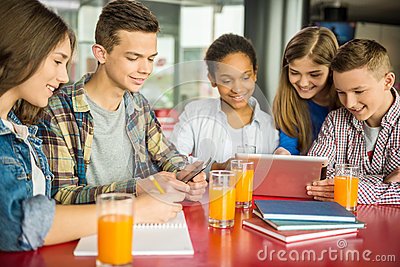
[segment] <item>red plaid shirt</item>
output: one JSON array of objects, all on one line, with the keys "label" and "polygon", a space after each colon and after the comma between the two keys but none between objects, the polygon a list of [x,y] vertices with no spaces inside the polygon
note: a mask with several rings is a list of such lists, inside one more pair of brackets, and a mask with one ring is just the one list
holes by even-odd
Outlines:
[{"label": "red plaid shirt", "polygon": [[383,183],[383,179],[397,168],[400,164],[400,99],[398,94],[393,88],[392,92],[395,98],[394,102],[383,118],[381,124],[382,128],[378,137],[371,162],[366,152],[365,136],[363,128],[363,121],[359,121],[344,107],[329,113],[322,127],[318,137],[314,142],[308,154],[311,156],[325,156],[329,157],[330,166],[328,167],[327,178],[333,178],[335,164],[347,163],[360,166],[361,178],[359,182],[358,202],[362,204],[400,204],[400,182],[388,183]]}]

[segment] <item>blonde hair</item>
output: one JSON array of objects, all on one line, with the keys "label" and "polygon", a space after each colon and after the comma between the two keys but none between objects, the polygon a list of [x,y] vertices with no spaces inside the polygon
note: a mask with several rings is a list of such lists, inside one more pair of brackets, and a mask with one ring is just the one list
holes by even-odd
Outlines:
[{"label": "blonde hair", "polygon": [[[306,153],[311,145],[312,141],[312,133],[310,134],[312,127],[310,114],[306,100],[301,98],[290,82],[288,76],[288,64],[294,60],[307,56],[316,64],[329,67],[338,49],[338,43],[335,35],[329,29],[322,27],[307,27],[298,32],[289,42],[286,47],[283,55],[278,89],[273,104],[273,110],[276,127],[289,136],[298,138],[298,148],[302,155]],[[338,107],[339,103],[337,95],[333,85],[332,74],[329,70],[328,80],[325,88],[330,100],[329,108],[334,109]]]}]

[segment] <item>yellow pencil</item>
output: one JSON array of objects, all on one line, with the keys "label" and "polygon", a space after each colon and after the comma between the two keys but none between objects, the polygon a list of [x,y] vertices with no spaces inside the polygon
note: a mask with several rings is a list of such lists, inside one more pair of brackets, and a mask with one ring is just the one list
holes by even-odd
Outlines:
[{"label": "yellow pencil", "polygon": [[164,194],[165,192],[158,182],[157,181],[153,176],[149,176],[149,178],[153,183],[156,187],[160,193],[160,194]]}]

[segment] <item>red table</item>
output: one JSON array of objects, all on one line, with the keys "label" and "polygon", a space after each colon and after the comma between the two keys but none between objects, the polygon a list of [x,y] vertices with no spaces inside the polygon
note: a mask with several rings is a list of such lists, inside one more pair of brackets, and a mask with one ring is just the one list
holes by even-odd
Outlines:
[{"label": "red table", "polygon": [[[228,230],[224,230],[209,228],[207,224],[208,212],[208,206],[192,203],[186,205],[184,210],[195,252],[194,256],[135,256],[131,266],[171,266],[175,267],[186,266],[302,266],[366,266],[400,266],[400,205],[382,206],[372,205],[358,206],[357,218],[367,223],[367,228],[359,230],[358,234],[353,234],[309,241],[298,243],[286,244],[280,241],[247,228],[242,228],[241,220],[252,216],[251,213],[236,209],[235,228]],[[59,267],[66,266],[95,266],[95,257],[76,257],[72,255],[77,242],[75,241],[59,245],[44,247],[34,252],[6,253],[0,253],[0,266],[49,267],[55,266]]]}]

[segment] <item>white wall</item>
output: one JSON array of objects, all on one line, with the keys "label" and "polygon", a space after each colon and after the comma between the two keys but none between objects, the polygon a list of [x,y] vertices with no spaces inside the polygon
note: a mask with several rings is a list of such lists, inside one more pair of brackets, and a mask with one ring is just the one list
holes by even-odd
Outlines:
[{"label": "white wall", "polygon": [[79,9],[78,18],[77,40],[78,42],[78,55],[79,59],[78,62],[76,80],[80,79],[82,75],[89,71],[94,71],[96,66],[97,62],[94,57],[91,50],[91,46],[95,43],[95,30],[98,18],[101,13],[102,7],[87,6],[83,6]]},{"label": "white wall", "polygon": [[215,14],[214,18],[214,9],[212,6],[200,7],[186,7],[182,6],[181,9],[180,40],[182,48],[197,48],[201,47],[206,48],[217,38],[224,33],[233,33],[243,35],[244,29],[244,6],[224,6],[221,12]]},{"label": "white wall", "polygon": [[368,23],[358,22],[356,26],[355,38],[359,38],[372,39],[377,41],[387,49],[392,65],[396,75],[397,82],[400,82],[400,52],[399,48],[400,40],[400,26],[383,24]]}]

